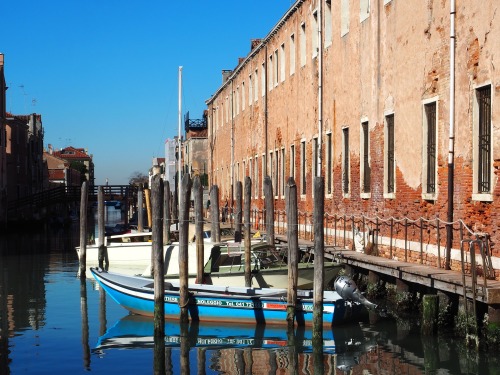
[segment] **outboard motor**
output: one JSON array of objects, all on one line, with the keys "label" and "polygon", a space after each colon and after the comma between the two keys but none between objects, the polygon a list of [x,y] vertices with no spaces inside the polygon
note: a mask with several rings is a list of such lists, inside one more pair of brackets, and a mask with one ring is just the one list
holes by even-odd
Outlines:
[{"label": "outboard motor", "polygon": [[367,308],[371,310],[377,309],[377,305],[371,302],[363,296],[356,284],[350,277],[344,275],[339,277],[334,281],[335,289],[340,296],[345,299],[349,299],[359,303],[363,305]]}]

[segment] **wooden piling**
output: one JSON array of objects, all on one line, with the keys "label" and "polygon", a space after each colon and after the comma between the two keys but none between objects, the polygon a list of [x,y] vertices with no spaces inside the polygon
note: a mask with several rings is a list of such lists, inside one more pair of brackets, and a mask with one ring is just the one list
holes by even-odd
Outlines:
[{"label": "wooden piling", "polygon": [[424,336],[428,335],[432,335],[436,333],[437,329],[438,320],[439,304],[439,297],[436,295],[424,295],[422,301],[422,320],[421,331]]},{"label": "wooden piling", "polygon": [[314,271],[313,294],[313,340],[317,339],[317,341],[322,342],[323,322],[323,301],[324,279],[324,225],[323,221],[324,215],[324,177],[315,177],[314,184],[314,208],[313,212],[314,234]]},{"label": "wooden piling", "polygon": [[265,208],[265,220],[267,239],[267,243],[273,246],[275,245],[274,217],[274,199],[272,182],[270,176],[266,176],[264,180],[264,186]]},{"label": "wooden piling", "polygon": [[197,275],[196,282],[202,284],[204,280],[203,281],[204,271],[204,239],[203,232],[204,228],[203,209],[203,187],[201,183],[200,177],[198,175],[194,177],[193,184],[194,205],[195,225],[196,250],[197,258]]},{"label": "wooden piling", "polygon": [[187,323],[189,319],[188,310],[189,297],[188,284],[188,264],[189,220],[190,199],[192,183],[189,173],[183,175],[182,184],[182,188],[179,209],[179,283],[180,281],[179,292],[180,318],[180,323]]},{"label": "wooden piling", "polygon": [[251,193],[251,180],[249,176],[245,176],[245,184],[244,207],[244,237],[245,259],[245,287],[251,287],[251,260],[251,234],[250,215]]},{"label": "wooden piling", "polygon": [[151,194],[149,189],[145,189],[144,191],[145,195],[146,209],[147,213],[148,227],[151,228],[152,226],[152,218],[151,199]]},{"label": "wooden piling", "polygon": [[[98,264],[100,268],[108,270],[109,266],[109,260],[107,254],[107,250],[105,244],[105,220],[104,213],[105,209],[104,196],[104,191],[102,186],[99,186],[98,191]],[[103,264],[106,263],[106,266]]]},{"label": "wooden piling", "polygon": [[216,243],[220,242],[220,227],[219,204],[219,190],[217,185],[213,185],[211,189],[210,195],[211,205],[211,240]]},{"label": "wooden piling", "polygon": [[161,176],[158,174],[153,176],[152,181],[152,227],[152,251],[154,263],[153,264],[154,286],[154,337],[164,337],[165,318],[164,297],[164,269],[163,246],[163,229],[162,225],[163,205],[163,182]]},{"label": "wooden piling", "polygon": [[144,220],[143,213],[143,192],[142,187],[138,189],[137,202],[137,215],[138,231],[141,232],[144,230],[144,225],[143,218]]},{"label": "wooden piling", "polygon": [[86,256],[87,234],[87,217],[88,195],[88,181],[83,181],[81,189],[80,214],[80,245],[79,272],[80,278],[84,280],[86,277]]},{"label": "wooden piling", "polygon": [[241,242],[243,237],[242,232],[242,185],[241,181],[237,181],[235,187],[235,207],[236,205],[235,213],[235,242]]},{"label": "wooden piling", "polygon": [[288,269],[287,318],[288,326],[290,327],[294,325],[297,292],[298,272],[298,264],[297,260],[298,256],[298,220],[297,197],[297,188],[293,177],[290,177],[287,182],[285,198],[286,212],[288,220],[287,229],[288,253],[288,260],[289,258]]},{"label": "wooden piling", "polygon": [[171,234],[170,230],[171,222],[170,214],[171,200],[171,195],[169,181],[164,181],[164,196],[163,201],[164,199],[163,220],[163,238],[164,244],[171,244]]}]

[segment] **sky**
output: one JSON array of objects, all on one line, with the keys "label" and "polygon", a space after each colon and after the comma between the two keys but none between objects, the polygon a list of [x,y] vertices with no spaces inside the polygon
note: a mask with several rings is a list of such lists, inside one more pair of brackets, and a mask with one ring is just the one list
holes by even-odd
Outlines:
[{"label": "sky", "polygon": [[164,157],[164,141],[178,135],[179,81],[179,67],[182,67],[182,115],[189,111],[191,119],[202,118],[205,102],[222,85],[222,70],[236,68],[239,57],[247,57],[252,39],[264,38],[293,4],[293,0],[100,0],[0,0],[1,25],[0,38],[0,53],[4,54],[4,70],[7,87],[7,111],[15,115],[35,113],[42,115],[45,149],[50,144],[55,150],[70,146],[86,149],[92,156],[95,167],[95,185],[104,184],[107,178],[110,185],[127,184],[133,173],[148,173],[153,157]]}]

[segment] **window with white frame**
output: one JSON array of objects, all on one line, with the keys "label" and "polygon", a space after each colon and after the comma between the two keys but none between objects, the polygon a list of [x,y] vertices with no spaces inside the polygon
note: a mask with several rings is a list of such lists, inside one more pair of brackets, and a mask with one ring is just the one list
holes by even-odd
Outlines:
[{"label": "window with white frame", "polygon": [[325,2],[324,17],[324,40],[325,48],[329,47],[332,43],[332,15],[331,4],[331,0],[326,0]]},{"label": "window with white frame", "polygon": [[258,89],[259,85],[258,76],[258,69],[255,69],[254,76],[254,85],[255,83],[254,92],[254,102],[257,102],[258,100]]},{"label": "window with white frame", "polygon": [[280,163],[280,195],[283,196],[285,191],[285,148],[282,148],[281,150]]},{"label": "window with white frame", "polygon": [[475,161],[473,167],[473,200],[490,201],[494,198],[492,197],[493,187],[493,174],[492,170],[493,162],[493,155],[491,101],[491,85],[487,85],[476,88],[473,100],[473,160]]},{"label": "window with white frame", "polygon": [[292,33],[290,37],[289,50],[289,67],[290,75],[293,75],[295,72],[295,52],[296,54],[295,47],[295,35],[293,34]]},{"label": "window with white frame", "polygon": [[301,160],[300,164],[301,172],[301,195],[305,195],[307,190],[306,187],[306,180],[307,182],[306,175],[306,171],[307,167],[306,160],[306,143],[304,139],[302,142],[301,140],[301,152],[300,156]]},{"label": "window with white frame", "polygon": [[369,122],[365,120],[361,124],[361,135],[360,139],[361,143],[361,157],[360,164],[361,196],[364,198],[368,198],[368,194],[370,193],[371,179],[370,155],[369,152],[370,143],[369,140]]},{"label": "window with white frame", "polygon": [[274,86],[274,79],[273,75],[274,71],[273,60],[273,56],[272,53],[269,57],[268,62],[268,88],[270,92]]},{"label": "window with white frame", "polygon": [[369,17],[370,9],[370,0],[360,0],[360,22],[362,22],[368,18]]},{"label": "window with white frame", "polygon": [[258,157],[257,154],[254,158],[253,178],[254,184],[254,196],[257,197],[258,197],[259,186],[259,182],[258,163]]},{"label": "window with white frame", "polygon": [[349,21],[350,14],[349,5],[349,1],[351,0],[341,0],[341,37],[345,36],[349,31],[349,26],[350,28]]},{"label": "window with white frame", "polygon": [[260,186],[261,196],[264,196],[264,181],[266,173],[266,158],[265,154],[262,154],[261,159],[261,173]]},{"label": "window with white frame", "polygon": [[252,104],[253,102],[253,83],[252,74],[250,74],[248,78],[249,85],[248,90],[249,90],[248,95],[248,104],[249,108]]},{"label": "window with white frame", "polygon": [[246,98],[245,93],[245,82],[242,82],[241,91],[241,111],[244,111],[245,109]]},{"label": "window with white frame", "polygon": [[350,191],[350,160],[349,137],[349,128],[345,126],[342,130],[342,147],[343,145],[342,152],[342,191],[344,196],[349,195]]},{"label": "window with white frame", "polygon": [[233,91],[233,94],[235,98],[235,115],[238,115],[240,110],[240,100],[239,102],[240,96],[240,87],[238,86],[237,85],[236,92]]},{"label": "window with white frame", "polygon": [[422,190],[423,198],[430,200],[436,198],[437,188],[437,108],[437,103],[436,99],[427,100],[423,105],[423,127],[423,144],[422,151],[423,149],[422,184]]},{"label": "window with white frame", "polygon": [[283,82],[285,81],[285,67],[286,63],[285,52],[285,44],[283,43],[280,48],[280,56],[279,60],[280,66],[280,81]]},{"label": "window with white frame", "polygon": [[395,190],[395,127],[394,114],[389,114],[385,116],[385,133],[384,152],[385,159],[384,178],[385,176],[384,192],[387,198],[394,198]]},{"label": "window with white frame", "polygon": [[273,189],[274,193],[276,190],[275,176],[274,169],[274,153],[275,152],[271,151],[269,153],[269,174],[270,176]]},{"label": "window with white frame", "polygon": [[306,27],[305,23],[302,23],[300,27],[300,42],[299,40],[300,46],[299,45],[300,50],[300,63],[303,67],[306,63]]},{"label": "window with white frame", "polygon": [[265,95],[266,89],[266,70],[265,63],[262,63],[261,68],[261,95],[262,97]]},{"label": "window with white frame", "polygon": [[318,165],[319,155],[318,151],[319,151],[318,137],[317,136],[313,138],[312,143],[313,151],[312,166],[311,170],[313,171],[313,179],[314,181],[314,177],[318,176]]},{"label": "window with white frame", "polygon": [[312,58],[313,58],[317,57],[318,53],[319,46],[318,39],[318,12],[314,11],[312,15],[311,39],[312,47]]},{"label": "window with white frame", "polygon": [[275,168],[274,175],[274,190],[275,196],[278,196],[279,194],[280,181],[279,180],[280,175],[279,170],[280,160],[280,155],[278,150],[275,150],[275,157],[274,170]]},{"label": "window with white frame", "polygon": [[295,181],[295,145],[292,144],[290,147],[290,154],[289,158],[290,168],[290,173],[289,171],[290,177],[292,177]]},{"label": "window with white frame", "polygon": [[326,142],[326,153],[327,159],[326,174],[325,172],[326,178],[326,194],[332,194],[333,180],[333,152],[332,133],[330,132],[326,134],[327,141]]},{"label": "window with white frame", "polygon": [[279,59],[278,50],[275,50],[274,53],[274,86],[277,86],[279,81]]}]

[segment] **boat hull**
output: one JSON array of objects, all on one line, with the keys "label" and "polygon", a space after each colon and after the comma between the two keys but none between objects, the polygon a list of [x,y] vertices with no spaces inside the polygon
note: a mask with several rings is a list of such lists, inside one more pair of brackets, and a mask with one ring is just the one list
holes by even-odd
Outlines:
[{"label": "boat hull", "polygon": [[[190,295],[187,307],[190,319],[194,321],[251,323],[270,324],[287,324],[287,311],[286,290],[281,289],[233,288],[226,287],[226,291],[238,289],[242,294],[224,293],[224,288],[205,285],[189,285]],[[154,298],[153,281],[149,279],[116,274],[97,270],[91,267],[92,274],[105,291],[119,304],[133,313],[146,316],[154,316]],[[353,304],[343,299],[335,292],[324,291],[324,296],[322,316],[324,324],[331,325],[345,321],[353,311]],[[295,322],[299,325],[311,325],[313,318],[313,308],[312,291],[308,293],[308,298],[298,298],[295,311]],[[180,299],[179,290],[174,286],[170,289],[166,289],[164,295],[165,318],[179,318],[181,310],[179,305]]]}]

